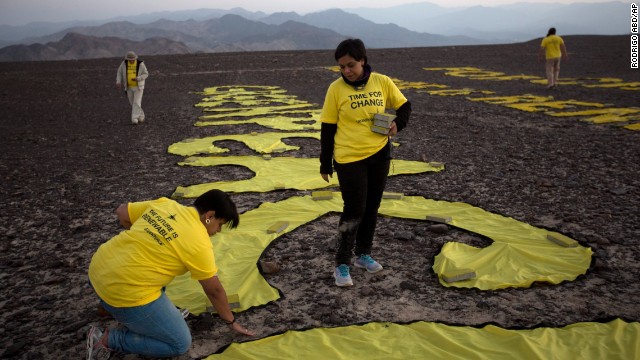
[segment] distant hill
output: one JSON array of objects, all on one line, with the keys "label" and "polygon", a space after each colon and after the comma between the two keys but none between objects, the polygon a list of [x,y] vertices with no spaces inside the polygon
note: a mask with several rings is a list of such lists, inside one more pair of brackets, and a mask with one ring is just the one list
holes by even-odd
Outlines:
[{"label": "distant hill", "polygon": [[[420,47],[425,46],[474,44],[478,41],[464,37],[450,37],[413,32],[391,24],[380,25],[340,10],[330,10],[301,17],[293,12],[277,19],[266,16],[266,21],[253,21],[237,15],[228,14],[221,17],[200,21],[193,20],[177,21],[162,19],[146,24],[137,24],[126,21],[111,22],[97,26],[81,26],[73,27],[42,37],[29,39],[30,45],[15,45],[0,49],[0,61],[47,60],[77,59],[113,56],[109,48],[127,48],[136,49],[141,54],[161,54],[163,50],[142,45],[152,38],[156,43],[161,39],[172,46],[168,48],[167,54],[181,53],[246,51],[333,49],[339,42],[347,37],[361,37],[370,48]],[[87,51],[79,51],[81,46],[87,46]],[[69,48],[78,49],[77,51],[60,51]],[[96,45],[89,44],[90,40],[96,40]],[[73,46],[74,40],[82,45]],[[153,48],[153,52],[141,51]],[[108,44],[107,51],[101,48]],[[339,25],[347,22],[350,26]],[[120,46],[114,46],[120,41]]]},{"label": "distant hill", "polygon": [[[121,42],[120,48],[136,48],[151,39],[148,54],[247,51],[331,49],[344,38],[355,37],[363,39],[369,48],[387,48],[468,45],[522,42],[544,36],[549,27],[556,26],[560,35],[580,34],[599,35],[629,34],[629,5],[620,1],[604,3],[549,4],[525,3],[491,7],[443,7],[426,2],[394,6],[382,9],[363,8],[342,10],[334,9],[302,15],[292,12],[268,14],[236,8],[229,10],[205,9],[150,13],[104,21],[64,23],[38,23],[18,27],[0,26],[0,46],[14,44],[0,49],[0,61],[47,60],[100,57]],[[153,46],[162,40],[168,45],[166,53]],[[105,50],[90,43],[89,39],[110,45]],[[71,43],[75,41],[88,47],[86,52]],[[86,37],[66,37],[72,33]],[[23,38],[16,40],[22,34]]]},{"label": "distant hill", "polygon": [[318,27],[330,29],[348,37],[357,37],[362,39],[368,47],[379,48],[419,47],[428,46],[453,45],[464,45],[479,44],[478,40],[465,36],[445,36],[411,31],[394,24],[378,24],[354,14],[337,9],[333,9],[301,16],[295,13],[276,13],[261,19],[263,23],[278,24],[284,21],[297,21]]},{"label": "distant hill", "polygon": [[143,41],[134,41],[111,37],[95,37],[72,33],[67,33],[60,41],[43,44],[21,45],[13,45],[0,49],[0,61],[34,61],[69,60],[114,57],[124,57],[127,51],[134,49],[140,54],[148,55],[167,54],[187,54],[191,52],[186,45],[162,38],[150,38]]},{"label": "distant hill", "polygon": [[13,45],[0,49],[0,61],[42,61],[80,59],[121,56],[129,50],[134,49],[140,54],[148,55],[165,54],[181,54],[201,52],[255,51],[278,50],[304,50],[332,48],[345,37],[330,30],[317,28],[306,24],[289,21],[279,25],[272,25],[246,19],[236,15],[226,15],[221,18],[202,21],[178,21],[160,20],[150,24],[140,25],[128,22],[115,22],[93,27],[74,27],[42,38],[32,45]]},{"label": "distant hill", "polygon": [[594,3],[582,3],[578,2],[571,4],[518,2],[514,4],[490,7],[480,6],[459,7],[455,8],[443,7],[426,2],[395,6],[381,9],[363,8],[344,10],[377,23],[392,23],[413,31],[453,36],[458,35],[467,35],[481,40],[486,43],[513,42],[520,42],[545,35],[549,27],[556,27],[561,35],[579,34],[592,35],[619,35],[629,33],[629,3],[617,1]]},{"label": "distant hill", "polygon": [[[35,42],[42,43],[60,40],[68,31],[93,36],[114,36],[139,41],[152,37],[162,37],[187,44],[193,51],[216,52],[216,48],[221,45],[259,50],[255,40],[247,40],[255,35],[254,39],[269,35],[271,41],[280,42],[273,37],[279,34],[286,39],[298,39],[287,49],[321,49],[334,47],[337,42],[346,37],[361,37],[369,47],[385,48],[446,45],[478,44],[477,40],[461,36],[451,37],[413,32],[392,24],[377,24],[353,14],[335,9],[302,16],[295,13],[278,13],[262,18],[258,21],[250,20],[238,15],[228,14],[221,17],[200,21],[194,20],[178,21],[162,19],[146,24],[137,24],[126,21],[112,22],[98,26],[72,27],[44,37],[27,39],[31,43]],[[298,31],[305,25],[306,40],[299,34],[287,34],[292,25],[282,28],[283,24],[291,21],[300,23]],[[278,50],[279,46],[272,49],[266,46],[267,49]],[[243,43],[234,45],[237,42]]]},{"label": "distant hill", "polygon": [[27,44],[33,43],[30,39],[41,37],[75,27],[81,27],[98,26],[112,22],[130,22],[136,24],[145,24],[164,19],[165,20],[181,21],[192,20],[201,21],[215,18],[219,18],[225,15],[232,14],[239,15],[247,19],[255,20],[267,15],[262,12],[251,12],[241,8],[234,8],[229,10],[213,9],[203,9],[172,11],[156,12],[145,14],[117,17],[108,19],[81,21],[55,22],[36,22],[25,25],[17,26],[0,25],[0,44],[5,44],[9,45],[18,43]]},{"label": "distant hill", "polygon": [[167,11],[157,12],[132,16],[114,18],[104,22],[121,21],[127,21],[140,24],[150,23],[160,20],[186,21],[189,20],[202,21],[211,19],[220,18],[226,15],[237,15],[250,20],[256,20],[268,15],[260,11],[256,12],[249,11],[239,7],[236,7],[228,10],[203,8],[190,10]]},{"label": "distant hill", "polygon": [[379,24],[385,24],[392,23],[410,30],[420,32],[431,32],[435,34],[443,34],[439,31],[433,31],[434,29],[426,26],[429,20],[441,16],[463,10],[468,7],[444,7],[428,2],[415,3],[405,4],[382,8],[368,8],[364,7],[342,9],[346,12],[356,14],[361,17]]}]

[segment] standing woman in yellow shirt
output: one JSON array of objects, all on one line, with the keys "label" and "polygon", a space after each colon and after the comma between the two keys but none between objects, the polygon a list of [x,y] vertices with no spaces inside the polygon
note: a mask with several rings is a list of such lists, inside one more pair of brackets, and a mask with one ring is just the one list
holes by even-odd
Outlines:
[{"label": "standing woman in yellow shirt", "polygon": [[[342,76],[331,83],[327,91],[320,119],[321,123],[321,137],[320,172],[323,179],[328,182],[335,168],[339,182],[344,205],[339,224],[338,245],[336,251],[334,278],[337,286],[352,286],[350,267],[354,253],[357,257],[353,265],[372,273],[380,271],[384,268],[370,256],[377,219],[377,215],[389,170],[391,157],[391,143],[390,138],[407,125],[411,111],[411,104],[388,76],[373,72],[367,61],[366,49],[361,39],[347,39],[340,43],[335,51],[334,56],[340,68]],[[386,134],[372,131],[373,118],[376,113],[384,113],[386,109],[395,110],[396,117]]]},{"label": "standing woman in yellow shirt", "polygon": [[555,88],[559,78],[561,58],[568,61],[568,56],[564,42],[561,37],[556,35],[556,28],[550,28],[546,37],[542,40],[539,52],[539,56],[541,60],[546,59],[546,74],[548,82],[547,87],[549,89]]}]

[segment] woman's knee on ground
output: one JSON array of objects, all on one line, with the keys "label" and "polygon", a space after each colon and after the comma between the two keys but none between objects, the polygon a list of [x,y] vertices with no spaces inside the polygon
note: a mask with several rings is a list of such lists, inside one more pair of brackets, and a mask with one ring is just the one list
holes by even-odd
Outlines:
[{"label": "woman's knee on ground", "polygon": [[170,356],[176,356],[185,354],[190,349],[192,342],[192,337],[190,332],[184,333],[178,333],[174,339],[173,344],[171,344],[172,348],[176,353]]}]

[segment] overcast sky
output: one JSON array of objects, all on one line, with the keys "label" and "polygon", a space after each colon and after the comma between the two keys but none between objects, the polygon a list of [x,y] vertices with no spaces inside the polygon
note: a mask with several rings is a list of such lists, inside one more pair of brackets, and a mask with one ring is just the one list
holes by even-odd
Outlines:
[{"label": "overcast sky", "polygon": [[[0,25],[21,25],[36,21],[49,21],[54,22],[76,20],[101,20],[119,16],[137,15],[147,13],[161,11],[170,11],[205,8],[222,9],[230,9],[234,7],[241,7],[247,10],[269,13],[285,11],[292,11],[302,14],[333,8],[384,7],[408,3],[425,2],[418,0],[356,0],[344,1],[332,0],[310,1],[299,0],[295,1],[279,0],[137,0],[108,0],[104,1],[88,0],[0,0]],[[427,0],[429,2],[448,7],[455,6],[471,6],[476,5],[493,6],[519,2],[540,3],[563,3],[567,4],[577,2],[587,3],[608,2],[605,0]]]}]

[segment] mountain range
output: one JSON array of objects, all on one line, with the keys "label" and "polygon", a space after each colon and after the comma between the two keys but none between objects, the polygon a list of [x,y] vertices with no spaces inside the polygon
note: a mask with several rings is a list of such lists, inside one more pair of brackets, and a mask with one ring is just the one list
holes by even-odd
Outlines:
[{"label": "mountain range", "polygon": [[629,4],[621,2],[560,4],[521,3],[492,7],[443,7],[427,2],[381,8],[332,9],[303,15],[292,12],[273,13],[251,12],[238,7],[230,10],[205,9],[152,13],[98,21],[63,23],[34,23],[21,26],[0,26],[0,61],[62,60],[107,57],[119,57],[130,48],[144,55],[244,51],[332,49],[341,40],[348,37],[359,37],[371,48],[391,48],[508,43],[525,41],[544,36],[549,27],[555,26],[561,35],[577,34],[604,35],[624,34],[630,32]]},{"label": "mountain range", "polygon": [[385,9],[365,8],[346,10],[376,23],[392,22],[400,26],[414,31],[448,35],[466,35],[490,43],[508,43],[525,41],[544,36],[550,26],[556,27],[563,35],[617,35],[630,33],[630,3],[615,1],[597,3],[582,3],[578,2],[570,4],[524,2],[492,7],[479,6],[461,7],[442,7],[429,3],[418,3],[401,5]]}]

